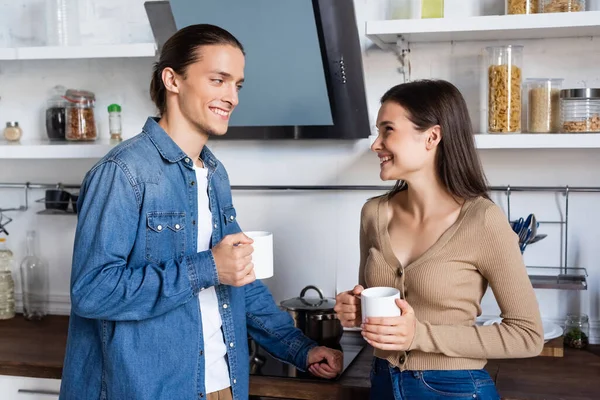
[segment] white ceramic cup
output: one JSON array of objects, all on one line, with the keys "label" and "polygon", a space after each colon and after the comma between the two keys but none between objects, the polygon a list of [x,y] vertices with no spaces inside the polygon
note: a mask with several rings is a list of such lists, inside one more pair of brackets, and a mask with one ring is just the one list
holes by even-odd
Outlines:
[{"label": "white ceramic cup", "polygon": [[361,308],[362,320],[363,324],[366,318],[375,317],[396,317],[401,315],[401,311],[395,302],[396,299],[400,299],[400,293],[398,289],[390,287],[372,287],[364,290],[361,294]]},{"label": "white ceramic cup", "polygon": [[271,232],[261,231],[252,231],[248,232],[244,232],[244,234],[254,240],[253,247],[252,261],[254,264],[254,272],[257,279],[265,279],[273,276],[273,235]]}]

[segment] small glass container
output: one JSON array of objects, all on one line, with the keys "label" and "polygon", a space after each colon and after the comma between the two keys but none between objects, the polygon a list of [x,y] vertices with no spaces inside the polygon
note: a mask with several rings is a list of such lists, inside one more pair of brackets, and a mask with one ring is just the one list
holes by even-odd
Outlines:
[{"label": "small glass container", "polygon": [[579,349],[585,348],[589,343],[589,320],[587,314],[568,314],[565,322],[564,339],[564,344],[569,347]]},{"label": "small glass container", "polygon": [[97,132],[94,113],[95,96],[93,92],[69,89],[66,93],[65,97],[68,102],[66,110],[66,129],[65,136],[67,140],[76,141],[92,141],[97,139]]},{"label": "small glass container", "polygon": [[488,131],[491,133],[521,133],[521,113],[522,109],[521,98],[522,70],[522,64],[523,46],[507,45],[509,46],[496,46],[486,48],[488,59],[487,67],[488,85]]},{"label": "small glass container", "polygon": [[541,0],[540,9],[541,14],[542,13],[571,12],[578,12],[585,11],[586,7],[585,0]]},{"label": "small glass container", "polygon": [[67,101],[65,98],[66,88],[61,86],[55,86],[52,90],[46,104],[46,117],[45,121],[47,137],[51,140],[65,140],[66,126],[66,113]]},{"label": "small glass container", "polygon": [[23,300],[23,314],[26,319],[31,320],[38,320],[42,319],[47,315],[48,299],[48,266],[46,262],[38,256],[36,233],[35,231],[27,231],[27,254],[20,264],[22,292]]},{"label": "small glass container", "polygon": [[444,18],[444,0],[421,0],[421,18]]},{"label": "small glass container", "polygon": [[9,319],[15,317],[14,281],[12,274],[14,256],[11,250],[6,247],[6,238],[2,237],[0,240],[0,320]]},{"label": "small glass container", "polygon": [[579,89],[564,89],[560,91],[562,131],[569,133],[579,133],[600,132],[600,88],[583,88]]},{"label": "small glass container", "polygon": [[116,104],[112,104],[108,106],[109,120],[109,126],[110,140],[112,143],[116,143],[122,141],[122,131],[121,112],[122,110],[120,105]]},{"label": "small glass container", "polygon": [[534,133],[555,133],[560,131],[561,124],[560,107],[560,90],[563,79],[556,79],[532,78],[526,80],[524,85],[527,96],[527,132]]},{"label": "small glass container", "polygon": [[6,123],[6,126],[3,132],[4,136],[5,139],[10,142],[19,142],[22,136],[22,130],[18,122],[14,121],[10,121]]},{"label": "small glass container", "polygon": [[506,15],[517,14],[534,14],[539,12],[539,0],[506,0]]}]

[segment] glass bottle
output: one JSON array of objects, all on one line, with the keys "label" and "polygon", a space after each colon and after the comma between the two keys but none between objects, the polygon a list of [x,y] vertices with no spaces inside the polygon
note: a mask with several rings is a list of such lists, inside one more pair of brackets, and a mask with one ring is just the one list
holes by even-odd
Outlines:
[{"label": "glass bottle", "polygon": [[47,314],[48,292],[48,272],[47,265],[42,259],[37,256],[37,240],[35,231],[27,231],[27,255],[20,264],[23,301],[23,314],[26,319],[35,320],[41,319]]},{"label": "glass bottle", "polygon": [[587,314],[568,314],[565,322],[564,341],[565,345],[572,348],[581,349],[587,347],[589,340],[589,320]]},{"label": "glass bottle", "polygon": [[14,284],[12,273],[13,255],[12,251],[6,247],[6,238],[0,238],[0,320],[10,319],[15,316]]},{"label": "glass bottle", "polygon": [[45,0],[47,46],[72,46],[79,45],[81,41],[79,17],[78,0]]},{"label": "glass bottle", "polygon": [[122,133],[121,112],[122,110],[120,105],[116,104],[112,104],[108,106],[109,119],[109,123],[110,141],[114,144],[122,141]]}]

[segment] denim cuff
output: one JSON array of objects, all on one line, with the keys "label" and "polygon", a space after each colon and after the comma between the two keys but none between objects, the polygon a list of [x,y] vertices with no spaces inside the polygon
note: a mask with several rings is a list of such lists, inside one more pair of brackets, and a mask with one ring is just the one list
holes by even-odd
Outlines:
[{"label": "denim cuff", "polygon": [[198,294],[202,289],[213,286],[217,286],[219,283],[218,275],[214,258],[211,250],[203,251],[190,256],[186,257],[186,261],[189,278],[194,294]]}]

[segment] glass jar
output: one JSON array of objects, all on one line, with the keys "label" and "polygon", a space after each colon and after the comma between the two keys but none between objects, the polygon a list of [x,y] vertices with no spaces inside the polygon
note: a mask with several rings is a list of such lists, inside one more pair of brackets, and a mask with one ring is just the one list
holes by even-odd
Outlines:
[{"label": "glass jar", "polygon": [[14,282],[12,274],[13,254],[11,250],[6,247],[6,238],[0,238],[0,320],[10,319],[15,316]]},{"label": "glass jar", "polygon": [[444,0],[421,0],[421,18],[444,18]]},{"label": "glass jar", "polygon": [[486,48],[488,56],[487,70],[488,80],[488,131],[492,133],[520,133],[521,129],[521,108],[522,58],[523,46],[507,45],[509,46],[496,46]]},{"label": "glass jar", "polygon": [[33,320],[39,320],[47,315],[48,297],[48,268],[46,262],[39,257],[37,250],[36,231],[27,231],[27,255],[22,261],[20,266],[23,303],[23,314],[26,319]]},{"label": "glass jar", "polygon": [[49,46],[70,46],[79,45],[81,41],[78,4],[79,0],[45,0],[46,22],[46,44]]},{"label": "glass jar", "polygon": [[545,13],[568,12],[576,12],[585,11],[585,0],[541,0],[540,12]]},{"label": "glass jar", "polygon": [[122,132],[121,113],[122,109],[120,105],[116,104],[112,104],[108,106],[109,120],[109,127],[110,139],[111,143],[117,143],[122,141]]},{"label": "glass jar", "polygon": [[555,133],[560,131],[561,124],[560,109],[560,90],[563,79],[543,79],[531,78],[526,80],[524,85],[527,96],[527,132],[536,133]]},{"label": "glass jar", "polygon": [[66,114],[67,100],[65,100],[66,88],[59,86],[55,86],[51,91],[46,106],[46,117],[45,121],[47,137],[51,140],[65,140],[66,122]]},{"label": "glass jar", "polygon": [[583,88],[579,89],[564,89],[560,91],[562,131],[570,133],[577,133],[600,132],[600,88]]},{"label": "glass jar", "polygon": [[564,339],[564,344],[569,347],[580,349],[587,347],[589,340],[589,322],[587,314],[568,314],[565,322]]},{"label": "glass jar", "polygon": [[22,136],[22,130],[20,127],[18,122],[14,121],[10,121],[6,123],[6,126],[3,133],[6,140],[10,142],[19,142]]},{"label": "glass jar", "polygon": [[539,0],[506,0],[506,15],[515,14],[534,14],[539,12]]},{"label": "glass jar", "polygon": [[69,89],[66,93],[65,97],[68,102],[66,110],[66,127],[65,136],[67,140],[76,141],[87,141],[96,140],[97,134],[94,112],[95,95],[91,92],[78,90]]}]

